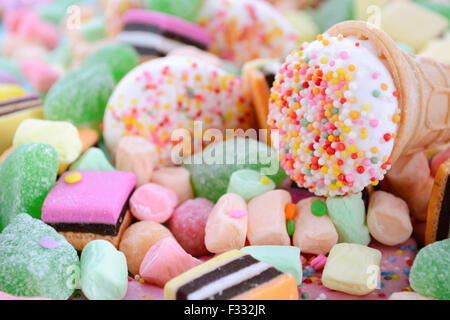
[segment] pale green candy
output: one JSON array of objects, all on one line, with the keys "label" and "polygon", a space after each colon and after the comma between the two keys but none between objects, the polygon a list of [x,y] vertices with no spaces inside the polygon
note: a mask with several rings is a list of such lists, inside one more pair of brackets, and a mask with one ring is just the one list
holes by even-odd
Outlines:
[{"label": "pale green candy", "polygon": [[362,199],[362,193],[354,194],[343,197],[331,197],[327,198],[326,202],[328,210],[328,213],[338,233],[338,243],[355,243],[363,245],[368,245],[370,241],[370,235],[365,220],[366,216],[364,203]]},{"label": "pale green candy", "polygon": [[189,159],[185,161],[185,167],[190,171],[192,184],[195,195],[209,200],[215,203],[227,190],[231,175],[236,171],[242,169],[250,169],[255,170],[268,177],[277,185],[283,181],[286,177],[286,173],[280,165],[278,158],[278,153],[262,142],[259,142],[253,139],[233,138],[210,145],[201,152],[195,154]]},{"label": "pale green candy", "polygon": [[399,47],[404,51],[411,54],[415,54],[415,49],[410,46],[404,43],[400,42],[396,42]]},{"label": "pale green candy", "polygon": [[50,52],[47,58],[47,61],[51,64],[63,67],[63,68],[67,68],[69,65],[71,61],[72,57],[71,47],[70,43],[67,38],[63,38],[59,43],[57,48]]},{"label": "pale green candy", "polygon": [[147,0],[147,7],[149,10],[162,12],[168,14],[190,21],[195,21],[197,17],[199,7],[203,0]]},{"label": "pale green candy", "polygon": [[85,296],[91,300],[120,300],[126,295],[128,284],[128,272],[126,259],[124,254],[116,249],[110,242],[103,240],[95,240],[88,243],[83,250],[81,256],[81,288]]},{"label": "pale green candy", "polygon": [[92,147],[87,150],[79,159],[70,166],[70,171],[114,171],[115,169],[109,162],[105,156],[102,150],[98,148]]},{"label": "pale green candy", "polygon": [[[80,2],[80,0],[60,0],[56,1],[52,1],[46,4],[39,5],[37,9],[37,12],[40,18],[47,21],[52,23],[58,25],[61,21],[66,15],[68,13],[67,10],[70,6],[76,4]],[[68,12],[72,14],[77,14],[74,12]]]},{"label": "pale green candy", "polygon": [[139,56],[136,50],[130,46],[126,44],[119,43],[115,43],[102,48],[98,50],[92,54],[83,62],[82,67],[87,68],[93,67],[99,64],[105,63],[109,68],[113,76],[116,83],[118,83],[127,73],[138,65],[139,61]]},{"label": "pale green candy", "polygon": [[33,217],[39,219],[41,218],[41,208],[48,193],[56,181],[59,163],[58,158],[58,154],[54,147],[48,144],[42,143],[28,143],[17,147],[6,158],[0,165],[0,231],[7,226],[16,215],[26,212]]},{"label": "pale green candy", "polygon": [[104,19],[100,18],[101,17],[96,17],[82,24],[81,29],[81,33],[84,39],[91,42],[96,41],[102,39],[106,36],[105,24]]},{"label": "pale green candy", "polygon": [[435,242],[422,248],[418,253],[411,268],[409,280],[412,288],[422,295],[443,300],[450,300],[450,239]]},{"label": "pale green candy", "polygon": [[348,20],[352,20],[353,16],[353,0],[329,0],[321,3],[321,5],[315,10],[311,12],[313,17],[321,32],[328,30],[332,26],[340,22]]},{"label": "pale green candy", "polygon": [[257,260],[261,261],[273,266],[277,269],[282,272],[291,274],[296,280],[297,285],[300,285],[302,282],[302,266],[300,258],[300,248],[293,246],[285,246],[266,245],[262,246],[248,246],[239,250],[250,255]]},{"label": "pale green candy", "polygon": [[[0,235],[0,291],[16,296],[37,297],[44,297],[57,300],[66,300],[71,296],[78,283],[80,272],[80,266],[77,252],[66,240],[51,227],[39,220],[34,219],[27,214],[18,214]],[[57,247],[44,246],[46,240]]]},{"label": "pale green candy", "polygon": [[450,21],[450,5],[444,1],[440,1],[420,0],[415,0],[413,1],[431,10],[440,14],[445,17]]},{"label": "pale green candy", "polygon": [[44,104],[44,117],[48,120],[72,122],[76,127],[88,127],[100,132],[100,128],[108,100],[115,86],[114,78],[106,64],[101,63],[69,72],[59,79],[51,88],[46,97]]},{"label": "pale green candy", "polygon": [[240,195],[246,202],[262,194],[271,190],[275,189],[276,185],[271,179],[263,175],[258,171],[246,169],[242,169],[234,172],[231,176],[227,191],[227,193],[234,193]]}]

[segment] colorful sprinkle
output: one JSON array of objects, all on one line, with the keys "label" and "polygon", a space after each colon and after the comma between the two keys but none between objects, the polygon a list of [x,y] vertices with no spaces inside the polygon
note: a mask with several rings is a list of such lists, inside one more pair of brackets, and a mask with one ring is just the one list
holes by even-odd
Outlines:
[{"label": "colorful sprinkle", "polygon": [[74,184],[80,181],[81,181],[82,177],[81,173],[75,172],[76,173],[67,174],[64,179],[64,181],[68,184]]},{"label": "colorful sprinkle", "polygon": [[241,210],[232,210],[234,211],[230,211],[228,214],[231,218],[235,218],[237,219],[241,218],[245,216],[247,216],[247,211]]},{"label": "colorful sprinkle", "polygon": [[39,243],[41,247],[48,249],[54,249],[58,247],[58,244],[54,238],[48,237],[44,237],[46,238],[42,238]]},{"label": "colorful sprinkle", "polygon": [[318,216],[322,216],[326,214],[327,212],[327,207],[325,203],[321,200],[314,200],[311,204],[311,205],[310,209],[313,215]]}]

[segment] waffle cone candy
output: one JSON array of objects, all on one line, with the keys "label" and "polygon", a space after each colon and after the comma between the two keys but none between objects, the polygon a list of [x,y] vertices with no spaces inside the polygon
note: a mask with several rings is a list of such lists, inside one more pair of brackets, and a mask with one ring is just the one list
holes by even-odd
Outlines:
[{"label": "waffle cone candy", "polygon": [[450,174],[450,160],[445,161],[447,162],[442,163],[437,172],[435,178],[430,201],[428,207],[427,224],[425,234],[425,244],[427,245],[437,241],[444,240],[449,237],[449,219],[450,215],[449,210],[449,206],[450,180],[448,179]]},{"label": "waffle cone candy", "polygon": [[450,141],[450,65],[439,63],[431,59],[406,53],[400,49],[397,45],[385,32],[373,25],[359,21],[348,21],[337,24],[326,32],[333,37],[341,34],[345,36],[352,36],[364,40],[370,40],[377,50],[380,58],[384,61],[393,78],[399,94],[399,106],[401,110],[401,118],[391,157],[394,163],[400,156],[426,150],[440,145]]}]

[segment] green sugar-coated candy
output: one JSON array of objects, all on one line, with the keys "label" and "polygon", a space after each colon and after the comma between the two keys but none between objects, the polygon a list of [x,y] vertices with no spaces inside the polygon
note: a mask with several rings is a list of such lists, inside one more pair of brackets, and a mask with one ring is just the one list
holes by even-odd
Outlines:
[{"label": "green sugar-coated candy", "polygon": [[440,1],[424,0],[413,0],[420,5],[424,6],[424,7],[440,14],[445,17],[450,21],[450,5],[444,1]]},{"label": "green sugar-coated candy", "polygon": [[162,12],[168,14],[190,21],[195,21],[197,17],[198,10],[203,0],[147,0],[147,7],[149,10]]},{"label": "green sugar-coated candy", "polygon": [[46,97],[44,104],[44,117],[48,120],[72,122],[76,127],[88,127],[100,131],[100,125],[102,122],[107,103],[115,85],[114,79],[108,67],[105,63],[92,65],[69,72],[59,79],[51,88]]},{"label": "green sugar-coated candy", "polygon": [[321,33],[327,30],[332,26],[340,22],[348,20],[352,20],[353,16],[353,0],[330,0],[322,2],[318,9],[311,12],[314,20],[319,27]]},{"label": "green sugar-coated candy", "polygon": [[289,273],[295,277],[297,285],[300,285],[302,282],[302,266],[300,258],[300,248],[293,246],[287,246],[265,245],[260,246],[248,246],[239,250],[250,255],[257,260],[261,261],[273,266],[280,271],[285,273]]},{"label": "green sugar-coated candy", "polygon": [[[68,8],[72,5],[74,5],[80,2],[80,0],[60,0],[54,1],[37,6],[37,12],[40,18],[56,25],[58,25],[68,12]],[[77,12],[73,12],[74,16]]]},{"label": "green sugar-coated candy", "polygon": [[18,214],[0,235],[0,291],[16,296],[37,297],[44,297],[57,300],[66,300],[71,296],[78,283],[80,272],[79,260],[76,250],[67,242],[65,238],[43,222],[33,218],[26,214]]},{"label": "green sugar-coated candy", "polygon": [[72,57],[71,46],[69,41],[66,37],[59,42],[58,47],[57,47],[52,51],[51,51],[47,57],[47,60],[50,64],[63,67],[63,68],[67,68],[69,65],[71,61]]},{"label": "green sugar-coated candy", "polygon": [[83,250],[81,257],[81,279],[80,283],[83,292],[86,297],[91,300],[120,300],[126,295],[128,284],[128,272],[126,259],[124,254],[116,249],[110,242],[103,240],[95,240],[88,243]]},{"label": "green sugar-coated candy", "polygon": [[79,159],[70,166],[70,171],[114,171],[115,169],[109,162],[105,156],[102,150],[98,148],[92,147],[87,150]]},{"label": "green sugar-coated candy", "polygon": [[82,66],[84,69],[88,68],[104,63],[108,66],[113,76],[116,83],[117,83],[132,69],[138,65],[139,61],[139,56],[136,50],[127,44],[115,43],[102,48],[98,50],[92,54],[83,62]]},{"label": "green sugar-coated candy", "polygon": [[40,143],[27,143],[17,147],[6,158],[0,165],[0,231],[8,225],[14,216],[24,212],[30,214],[33,218],[41,219],[41,209],[46,196],[56,181],[59,163],[58,158],[58,154],[54,147],[48,144]]},{"label": "green sugar-coated candy", "polygon": [[234,172],[231,176],[227,191],[227,193],[234,193],[239,194],[246,202],[262,194],[271,190],[275,189],[276,185],[271,179],[263,175],[258,171],[246,169],[242,169]]},{"label": "green sugar-coated candy", "polygon": [[443,300],[450,300],[450,239],[439,241],[426,246],[419,251],[410,270],[410,283],[412,288],[421,295]]},{"label": "green sugar-coated candy", "polygon": [[105,144],[103,139],[100,139],[98,143],[98,147],[102,150],[107,160],[111,163],[112,163],[112,159],[110,153],[109,155],[108,150]]},{"label": "green sugar-coated candy", "polygon": [[216,203],[218,199],[227,192],[228,187],[231,175],[236,171],[242,169],[248,169],[255,170],[268,177],[277,185],[283,181],[286,177],[286,173],[280,165],[277,152],[262,142],[259,142],[253,139],[237,138],[227,139],[227,140],[210,145],[201,152],[195,154],[185,162],[185,167],[191,172],[191,180],[194,192],[197,197],[205,198]]},{"label": "green sugar-coated candy", "polygon": [[366,219],[365,208],[361,193],[354,194],[343,197],[329,197],[326,201],[326,205],[328,209],[328,213],[338,233],[338,243],[355,243],[363,245],[368,245],[370,238],[368,228],[365,221]]},{"label": "green sugar-coated candy", "polygon": [[105,24],[104,19],[100,18],[101,17],[98,17],[91,19],[88,21],[83,23],[81,27],[81,33],[84,39],[91,42],[96,41],[103,39],[106,35]]}]

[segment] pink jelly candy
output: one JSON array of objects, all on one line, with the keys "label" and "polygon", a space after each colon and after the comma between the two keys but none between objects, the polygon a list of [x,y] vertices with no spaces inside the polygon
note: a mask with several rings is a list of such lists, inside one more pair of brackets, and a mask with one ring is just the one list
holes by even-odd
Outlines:
[{"label": "pink jelly candy", "polygon": [[140,220],[149,220],[162,223],[169,219],[178,203],[178,199],[175,193],[171,190],[157,184],[151,183],[143,185],[136,190],[130,199],[130,208],[133,215]]},{"label": "pink jelly candy", "polygon": [[201,261],[193,257],[187,253],[183,249],[174,238],[168,237],[160,240],[153,246],[150,249],[147,253],[140,267],[140,276],[149,283],[162,287],[171,279],[202,263]]},{"label": "pink jelly candy", "polygon": [[194,256],[201,256],[209,253],[205,245],[204,239],[205,237],[205,229],[209,214],[215,204],[206,199],[200,198],[190,200],[186,201],[175,210],[169,222],[169,228],[176,239],[186,252]]}]

